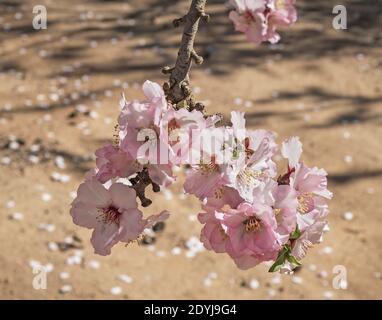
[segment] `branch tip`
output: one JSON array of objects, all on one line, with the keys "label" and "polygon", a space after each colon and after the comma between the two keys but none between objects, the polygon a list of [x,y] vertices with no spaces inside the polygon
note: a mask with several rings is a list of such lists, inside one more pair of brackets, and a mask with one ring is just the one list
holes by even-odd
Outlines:
[{"label": "branch tip", "polygon": [[174,69],[174,67],[164,66],[166,67],[163,67],[161,71],[162,71],[162,73],[166,75],[167,74],[171,74],[171,73]]},{"label": "branch tip", "polygon": [[187,18],[187,15],[184,16],[180,18],[176,19],[173,20],[173,26],[176,28],[185,23]]},{"label": "branch tip", "polygon": [[202,64],[204,60],[203,57],[198,55],[194,49],[191,53],[191,57],[195,62],[197,65],[201,65]]}]

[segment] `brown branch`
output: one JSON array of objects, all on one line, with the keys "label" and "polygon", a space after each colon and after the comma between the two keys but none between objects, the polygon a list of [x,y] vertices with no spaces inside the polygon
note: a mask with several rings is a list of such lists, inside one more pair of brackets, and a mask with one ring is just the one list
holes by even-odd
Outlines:
[{"label": "brown branch", "polygon": [[152,181],[150,177],[147,169],[146,168],[144,169],[138,173],[136,177],[129,179],[130,183],[131,181],[132,187],[136,192],[137,197],[139,198],[143,207],[148,207],[153,202],[145,196],[145,191],[147,186],[152,185],[152,190],[155,192],[159,192],[160,188],[157,184]]},{"label": "brown branch", "polygon": [[[162,72],[170,75],[169,82],[165,83],[163,86],[168,101],[176,105],[175,107],[186,106],[190,111],[196,109],[202,112],[204,108],[203,104],[194,102],[189,85],[189,72],[193,61],[199,65],[203,63],[203,58],[197,54],[194,48],[194,42],[196,34],[198,30],[200,19],[209,22],[209,16],[204,11],[207,0],[192,0],[190,8],[187,14],[179,19],[173,21],[175,28],[184,24],[183,34],[176,62],[174,67],[163,67]],[[152,181],[146,168],[130,180],[132,187],[136,192],[137,196],[140,200],[143,207],[151,205],[152,201],[145,196],[145,191],[148,186],[152,184],[152,189],[155,193],[160,191],[160,187]]]},{"label": "brown branch", "polygon": [[[183,34],[176,62],[174,68],[167,67],[163,68],[163,73],[171,75],[169,81],[163,85],[168,101],[175,104],[179,107],[186,106],[190,109],[194,109],[196,105],[192,97],[189,85],[189,73],[193,60],[196,64],[200,64],[203,62],[203,58],[197,54],[194,48],[194,42],[197,31],[198,31],[200,19],[208,21],[210,16],[205,13],[206,0],[192,0],[189,11],[186,15],[179,19],[173,21],[174,26],[184,25]],[[198,103],[198,108],[204,109]]]}]

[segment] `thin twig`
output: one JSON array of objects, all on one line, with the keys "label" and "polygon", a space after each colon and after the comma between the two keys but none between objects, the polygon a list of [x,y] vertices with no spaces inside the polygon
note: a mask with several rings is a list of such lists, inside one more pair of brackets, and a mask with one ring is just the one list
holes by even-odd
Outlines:
[{"label": "thin twig", "polygon": [[[174,20],[174,26],[184,25],[183,34],[176,62],[174,68],[167,67],[163,68],[163,73],[170,74],[169,82],[164,84],[164,88],[168,100],[179,107],[186,106],[190,109],[194,109],[196,105],[191,94],[189,79],[189,73],[193,61],[197,64],[203,63],[203,58],[196,53],[194,46],[195,37],[199,27],[200,18],[208,22],[210,16],[205,13],[205,7],[207,0],[192,0],[188,13],[186,15],[179,19]],[[201,108],[200,103],[197,108]]]},{"label": "thin twig", "polygon": [[[192,0],[188,13],[184,16],[173,21],[175,28],[184,24],[183,34],[176,62],[174,67],[163,67],[162,72],[170,75],[169,82],[164,84],[164,90],[166,94],[167,100],[177,107],[186,106],[190,111],[195,109],[201,111],[205,108],[201,103],[195,103],[192,96],[189,84],[189,73],[193,61],[197,64],[203,64],[203,58],[197,54],[194,48],[194,40],[199,27],[200,18],[208,22],[210,16],[205,13],[206,0]],[[146,188],[151,185],[154,192],[160,192],[160,187],[152,181],[147,170],[147,168],[138,173],[137,176],[131,179],[132,187],[136,192],[137,196],[140,200],[143,207],[149,206],[152,202],[150,199],[146,198],[145,193]]]}]

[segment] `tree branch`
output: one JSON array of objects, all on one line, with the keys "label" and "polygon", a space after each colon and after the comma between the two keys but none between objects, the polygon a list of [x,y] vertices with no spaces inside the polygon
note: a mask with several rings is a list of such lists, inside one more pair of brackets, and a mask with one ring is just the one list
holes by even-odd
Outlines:
[{"label": "tree branch", "polygon": [[153,182],[149,176],[148,170],[146,168],[139,172],[136,177],[132,178],[129,180],[132,184],[132,188],[136,191],[137,196],[140,200],[143,207],[147,207],[147,206],[151,205],[152,201],[145,196],[145,191],[147,186],[152,185],[152,190],[155,192],[160,192],[160,186]]},{"label": "tree branch", "polygon": [[206,0],[192,0],[189,11],[186,15],[179,19],[174,20],[174,26],[184,25],[183,34],[176,62],[174,68],[166,67],[162,69],[163,73],[170,74],[169,82],[164,83],[164,89],[168,101],[175,104],[179,107],[186,106],[190,109],[194,109],[196,105],[192,97],[190,88],[189,87],[189,73],[193,60],[196,64],[200,64],[203,62],[203,58],[197,54],[194,48],[194,42],[197,31],[198,31],[200,19],[208,21],[210,16],[205,13]]},{"label": "tree branch", "polygon": [[[199,65],[203,63],[203,58],[197,54],[194,48],[194,42],[196,34],[198,30],[200,19],[209,22],[209,16],[204,11],[207,0],[192,0],[190,8],[186,15],[173,21],[175,28],[184,24],[183,34],[176,62],[174,67],[163,67],[162,72],[170,75],[169,80],[163,86],[168,101],[175,104],[178,109],[183,106],[188,108],[189,111],[196,109],[203,112],[204,106],[200,103],[195,103],[189,85],[189,72],[193,61]],[[150,199],[146,198],[145,193],[146,188],[151,185],[154,192],[160,192],[160,187],[152,181],[149,176],[147,167],[130,180],[132,187],[136,192],[137,196],[140,200],[143,207],[149,206],[152,202]]]}]

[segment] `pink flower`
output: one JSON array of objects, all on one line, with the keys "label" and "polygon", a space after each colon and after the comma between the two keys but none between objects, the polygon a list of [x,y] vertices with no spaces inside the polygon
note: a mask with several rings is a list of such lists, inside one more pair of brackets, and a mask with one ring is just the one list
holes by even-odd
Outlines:
[{"label": "pink flower", "polygon": [[160,186],[167,186],[173,182],[174,178],[172,172],[172,164],[169,160],[169,150],[168,140],[160,136],[161,132],[161,123],[163,116],[167,111],[168,107],[163,90],[158,84],[147,80],[143,85],[142,89],[147,100],[143,102],[134,101],[128,103],[123,97],[121,114],[119,118],[120,134],[121,141],[120,146],[121,151],[125,153],[127,159],[131,159],[136,168],[136,172],[140,171],[144,168],[147,168],[150,177],[152,181]]},{"label": "pink flower", "polygon": [[128,152],[133,158],[139,160],[139,156],[141,156],[138,151],[141,146],[149,140],[154,144],[159,145],[158,140],[160,129],[160,121],[163,114],[168,108],[164,93],[161,87],[155,83],[147,80],[143,85],[142,89],[147,99],[146,101],[142,102],[137,101],[127,102],[123,96],[121,104],[122,108],[118,121],[120,129],[121,147],[124,151]]},{"label": "pink flower", "polygon": [[283,27],[291,25],[297,21],[297,12],[294,6],[295,4],[295,0],[268,0],[267,7],[269,11],[267,18],[268,25],[266,38],[272,43],[277,43],[280,39],[280,35],[275,31],[279,27]]},{"label": "pink flower", "polygon": [[332,193],[327,188],[327,173],[322,169],[314,168],[310,169],[301,164],[291,176],[291,186],[297,191],[298,207],[297,220],[300,230],[303,231],[317,220],[327,216],[328,212],[326,201],[326,199],[332,199]]},{"label": "pink flower", "polygon": [[113,178],[119,177],[126,178],[139,171],[143,168],[128,154],[120,149],[121,148],[116,147],[111,144],[107,144],[96,151],[95,154],[97,156],[96,163],[98,170],[95,175],[95,176],[102,184]]},{"label": "pink flower", "polygon": [[[328,221],[320,220],[315,222],[315,223],[311,225],[302,233],[298,239],[291,241],[291,255],[299,261],[303,259],[306,255],[308,250],[315,244],[321,243],[324,231]],[[283,273],[290,273],[296,266],[287,261],[286,261],[279,272]]]},{"label": "pink flower", "polygon": [[172,168],[172,164],[155,164],[153,165],[149,164],[145,166],[148,170],[149,175],[152,181],[158,185],[160,186],[167,187],[172,184],[175,180],[175,176],[173,174]]},{"label": "pink flower", "polygon": [[168,109],[168,105],[162,88],[156,83],[146,80],[142,87],[143,92],[147,100],[142,102],[135,100],[131,102],[126,101],[124,94],[120,103],[121,107],[121,113],[119,117],[119,125],[121,130],[125,130],[126,127],[135,128],[147,128],[151,125],[158,126],[161,119],[162,113]]},{"label": "pink flower", "polygon": [[73,201],[71,210],[70,212],[73,218],[73,222],[78,225],[94,230],[92,235],[91,242],[97,254],[104,255],[110,254],[112,246],[119,242],[129,243],[137,239],[144,229],[153,223],[167,218],[166,212],[156,216],[152,216],[147,219],[144,219],[141,211],[137,209],[136,194],[134,190],[121,183],[112,184],[108,190],[98,181],[94,179],[85,182],[80,185],[77,194],[77,198]]},{"label": "pink flower", "polygon": [[222,186],[222,187],[216,189],[213,195],[205,199],[204,203],[206,203],[211,207],[215,208],[216,210],[221,209],[226,206],[228,206],[231,208],[236,209],[239,204],[243,202],[243,198],[239,195],[238,191],[232,188],[226,186]]},{"label": "pink flower", "polygon": [[230,12],[229,17],[233,22],[236,30],[245,33],[248,41],[258,44],[265,41],[276,43],[280,40],[280,35],[275,31],[279,27],[288,26],[297,21],[297,12],[294,6],[296,0],[231,0],[230,2],[235,8],[235,10]]},{"label": "pink flower", "polygon": [[[249,204],[245,202],[239,205],[237,209],[229,209],[220,213],[216,214],[227,234],[230,240],[227,250],[229,254],[235,261],[239,267],[245,267],[239,261],[248,260],[256,264],[260,262],[274,259],[281,247],[278,241],[278,237],[276,232],[277,224],[272,208],[264,204],[260,203]],[[248,259],[244,259],[245,255]]]},{"label": "pink flower", "polygon": [[241,120],[238,114],[232,113],[233,132],[239,141],[238,148],[243,149],[243,152],[238,151],[237,157],[227,171],[229,182],[227,185],[237,190],[240,196],[245,200],[251,202],[253,201],[253,193],[255,189],[259,187],[262,183],[275,174],[275,165],[272,158],[277,148],[275,141],[275,136],[272,132],[263,130],[249,130],[246,132],[240,129],[245,126],[244,115]]},{"label": "pink flower", "polygon": [[226,174],[228,165],[224,162],[225,154],[224,150],[225,136],[225,132],[224,128],[216,128],[209,130],[203,130],[201,138],[201,144],[196,149],[198,153],[197,164],[193,163],[191,170],[188,171],[186,175],[186,180],[184,184],[184,189],[186,193],[193,194],[201,200],[213,196],[217,190],[227,184],[227,176]]},{"label": "pink flower", "polygon": [[226,185],[227,181],[226,176],[226,165],[220,165],[215,162],[215,158],[212,156],[211,162],[207,164],[194,165],[186,174],[186,180],[184,184],[184,190],[186,193],[193,194],[202,201],[206,198],[214,196],[215,192],[220,188]]},{"label": "pink flower", "polygon": [[293,137],[283,142],[282,147],[282,155],[288,159],[288,173],[279,179],[279,183],[283,184],[287,184],[291,186],[296,190],[298,202],[297,215],[297,220],[299,228],[302,231],[319,219],[325,217],[328,213],[326,199],[332,199],[332,194],[327,188],[327,174],[325,170],[316,168],[308,168],[299,160],[302,152],[302,147],[301,143],[297,137]]},{"label": "pink flower", "polygon": [[219,220],[215,216],[215,212],[216,212],[215,208],[207,205],[203,206],[203,208],[206,212],[199,213],[198,218],[200,223],[204,224],[204,227],[202,228],[200,240],[208,250],[212,250],[217,253],[222,253],[226,252],[226,247],[228,244],[229,239]]},{"label": "pink flower", "polygon": [[296,168],[300,161],[300,158],[303,150],[302,145],[298,137],[291,137],[283,142],[282,145],[281,152],[283,157],[288,160],[288,165],[290,169],[295,168]]},{"label": "pink flower", "polygon": [[296,211],[298,206],[297,193],[292,187],[288,186],[278,186],[276,182],[276,186],[273,192],[274,202],[272,205],[275,214],[278,227],[276,231],[278,235],[280,244],[285,244],[289,239],[290,234],[296,229],[297,217]]},{"label": "pink flower", "polygon": [[298,204],[297,193],[292,187],[283,185],[278,185],[276,181],[269,179],[259,188],[255,189],[254,194],[254,202],[264,203],[272,208],[276,220],[277,226],[276,232],[278,237],[278,240],[281,245],[285,244],[289,239],[290,235],[296,228],[297,217],[296,216]]},{"label": "pink flower", "polygon": [[162,117],[163,112],[164,112],[169,109],[169,106],[166,100],[166,98],[163,90],[161,86],[157,83],[146,80],[142,87],[142,89],[147,100],[147,103],[155,110],[154,115],[154,123],[157,125],[160,121]]},{"label": "pink flower", "polygon": [[201,152],[193,145],[193,141],[201,134],[203,130],[213,125],[210,120],[204,118],[204,116],[201,112],[196,110],[190,111],[183,109],[175,110],[171,108],[163,114],[160,127],[161,131],[159,139],[163,140],[168,142],[170,154],[170,161],[174,164],[182,164],[191,163],[192,157],[196,152]]},{"label": "pink flower", "polygon": [[265,8],[265,0],[231,0],[230,3],[234,5],[236,10],[230,12],[229,17],[233,22],[235,26],[236,31],[239,31],[245,33],[248,41],[258,44],[262,42],[267,32],[266,18],[264,14]]}]

